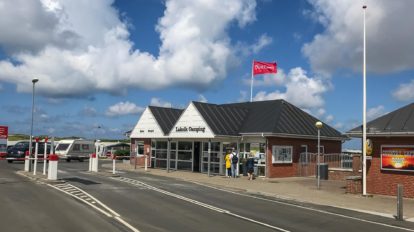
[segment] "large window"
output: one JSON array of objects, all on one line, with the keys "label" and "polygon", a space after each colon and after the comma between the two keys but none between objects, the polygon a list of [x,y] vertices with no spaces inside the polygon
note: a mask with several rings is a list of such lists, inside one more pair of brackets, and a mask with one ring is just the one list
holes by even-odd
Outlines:
[{"label": "large window", "polygon": [[272,146],[272,163],[292,163],[292,155],[293,151],[292,146]]}]

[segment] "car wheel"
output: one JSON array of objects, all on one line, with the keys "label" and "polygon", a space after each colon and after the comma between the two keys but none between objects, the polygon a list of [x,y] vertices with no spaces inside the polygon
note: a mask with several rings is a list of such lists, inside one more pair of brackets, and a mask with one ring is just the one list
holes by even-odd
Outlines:
[{"label": "car wheel", "polygon": [[66,159],[67,162],[70,162],[72,160],[70,159]]},{"label": "car wheel", "polygon": [[79,158],[79,162],[83,162],[84,161],[83,158]]},{"label": "car wheel", "polygon": [[8,163],[12,163],[14,161],[12,160],[8,160],[7,159]]}]

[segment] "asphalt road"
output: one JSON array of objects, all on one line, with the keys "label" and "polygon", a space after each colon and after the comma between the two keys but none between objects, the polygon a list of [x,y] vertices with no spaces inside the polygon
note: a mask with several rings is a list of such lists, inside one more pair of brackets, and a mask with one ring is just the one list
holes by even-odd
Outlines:
[{"label": "asphalt road", "polygon": [[[225,191],[179,180],[139,173],[122,173],[116,177],[111,177],[108,172],[93,174],[87,172],[88,162],[80,163],[75,161],[70,163],[60,162],[58,177],[66,180],[66,185],[41,185],[17,175],[12,171],[21,164],[1,164],[1,174],[7,176],[4,182],[8,185],[7,190],[0,188],[0,193],[6,194],[16,190],[22,198],[25,194],[25,189],[29,188],[30,196],[25,203],[13,204],[15,198],[7,198],[0,209],[2,214],[13,212],[8,221],[23,213],[25,222],[35,223],[47,216],[33,216],[33,220],[29,220],[31,213],[26,213],[40,209],[41,215],[49,215],[56,219],[47,227],[33,227],[38,230],[25,230],[29,231],[58,231],[49,229],[57,227],[62,231],[130,231],[134,228],[140,231],[380,231],[414,231],[414,223],[400,222],[391,219],[329,207],[324,207],[256,196],[237,192]],[[59,188],[69,191],[76,188],[85,192],[76,194],[90,194],[95,205],[95,208],[82,201],[63,193]],[[132,229],[108,216],[104,216],[99,210],[109,212],[108,209],[133,228]],[[12,179],[18,180],[19,189],[13,189]],[[33,205],[27,206],[29,201],[38,201]],[[71,211],[75,217],[67,220]],[[16,207],[15,211],[11,211],[11,206]],[[77,227],[82,229],[74,229],[75,223]],[[25,231],[24,229],[10,231]],[[4,211],[3,205],[8,206]],[[74,186],[68,189],[67,185]],[[105,161],[100,163],[109,163]]]}]

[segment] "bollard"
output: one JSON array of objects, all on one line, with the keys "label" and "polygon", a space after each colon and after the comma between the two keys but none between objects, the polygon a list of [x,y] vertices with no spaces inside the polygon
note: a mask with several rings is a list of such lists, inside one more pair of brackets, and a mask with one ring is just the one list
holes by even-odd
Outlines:
[{"label": "bollard", "polygon": [[39,138],[36,138],[35,152],[34,167],[33,171],[33,175],[36,175],[37,168],[38,152]]},{"label": "bollard", "polygon": [[91,172],[92,170],[92,162],[93,162],[92,158],[92,154],[89,154],[89,170],[87,171]]},{"label": "bollard", "polygon": [[30,164],[30,155],[29,151],[26,151],[25,154],[25,160],[24,171],[29,172]]},{"label": "bollard", "polygon": [[147,165],[148,159],[148,154],[146,154],[145,157],[145,161],[144,168],[145,166],[145,171],[147,171],[147,169],[148,163]]},{"label": "bollard", "polygon": [[59,159],[57,155],[55,154],[50,154],[49,157],[48,175],[48,180],[57,180],[57,176],[58,160]]},{"label": "bollard", "polygon": [[113,163],[113,174],[116,174],[116,168],[115,170],[116,161],[116,157],[113,153],[112,157]]},{"label": "bollard", "polygon": [[92,156],[92,172],[98,172],[98,159],[96,153],[93,153]]},{"label": "bollard", "polygon": [[395,216],[396,220],[402,221],[404,220],[403,217],[403,185],[399,184],[398,183],[397,190],[397,215]]}]

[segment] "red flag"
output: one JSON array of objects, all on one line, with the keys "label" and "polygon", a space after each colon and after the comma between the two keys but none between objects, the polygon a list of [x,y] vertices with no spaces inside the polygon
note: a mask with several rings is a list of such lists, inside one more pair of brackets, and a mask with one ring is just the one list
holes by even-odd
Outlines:
[{"label": "red flag", "polygon": [[261,74],[272,73],[277,73],[277,66],[276,62],[272,63],[266,62],[254,61],[253,64],[253,75]]}]

